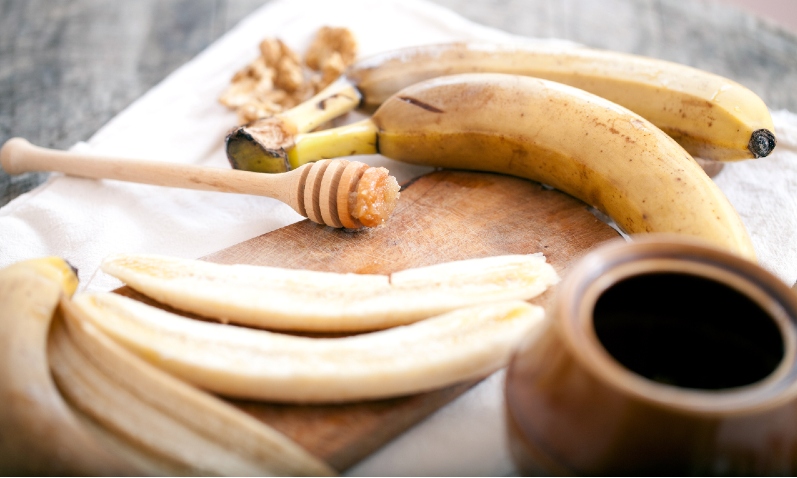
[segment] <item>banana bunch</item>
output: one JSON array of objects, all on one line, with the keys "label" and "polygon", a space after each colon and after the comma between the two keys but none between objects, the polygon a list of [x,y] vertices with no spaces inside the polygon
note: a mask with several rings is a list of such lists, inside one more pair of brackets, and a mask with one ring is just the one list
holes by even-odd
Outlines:
[{"label": "banana bunch", "polygon": [[607,214],[621,229],[630,234],[654,232],[683,234],[701,238],[754,261],[755,255],[750,239],[737,213],[721,191],[682,147],[655,125],[633,112],[606,99],[557,82],[509,74],[474,73],[438,77],[409,86],[387,99],[370,118],[341,127],[297,135],[293,144],[285,153],[292,168],[317,159],[356,153],[371,154],[378,153],[393,159],[420,165],[495,172],[522,177],[546,184],[571,195]]},{"label": "banana bunch", "polygon": [[101,476],[152,475],[290,475],[327,476],[335,473],[328,466],[279,433],[230,405],[157,369],[124,349],[95,327],[79,320],[70,297],[77,287],[77,277],[66,261],[53,257],[20,262],[0,270],[0,441],[0,472],[4,475],[97,475]]},{"label": "banana bunch", "polygon": [[[460,73],[489,72],[537,77],[573,86],[605,98],[639,114],[671,136],[693,156],[710,160],[730,161],[767,156],[775,146],[774,127],[767,107],[756,94],[736,82],[701,70],[657,59],[589,48],[565,48],[540,46],[452,43],[408,48],[388,52],[364,59],[349,67],[344,76],[307,101],[290,110],[233,130],[227,137],[227,155],[234,168],[265,172],[284,172],[298,165],[289,163],[286,153],[292,146],[297,134],[308,132],[356,107],[371,112],[403,88],[427,79]],[[530,108],[526,114],[538,114]]]}]

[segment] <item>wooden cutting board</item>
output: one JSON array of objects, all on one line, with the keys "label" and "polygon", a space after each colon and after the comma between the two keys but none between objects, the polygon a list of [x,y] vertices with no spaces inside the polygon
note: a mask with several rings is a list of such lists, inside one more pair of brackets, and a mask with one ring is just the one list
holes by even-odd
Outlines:
[{"label": "wooden cutting board", "polygon": [[[618,237],[618,233],[593,215],[584,203],[534,182],[496,174],[444,170],[431,173],[404,185],[396,210],[386,225],[377,229],[358,231],[332,229],[306,220],[252,239],[203,258],[216,263],[240,263],[324,271],[386,274],[405,269],[456,260],[498,255],[543,252],[560,275],[564,276],[573,262],[599,243]],[[298,406],[229,400],[236,406],[287,435],[337,470],[342,472],[473,386],[476,382],[458,384],[442,390],[407,397],[351,404],[320,406]],[[126,287],[117,292],[151,303],[145,298]],[[550,290],[532,301],[544,306]]]}]

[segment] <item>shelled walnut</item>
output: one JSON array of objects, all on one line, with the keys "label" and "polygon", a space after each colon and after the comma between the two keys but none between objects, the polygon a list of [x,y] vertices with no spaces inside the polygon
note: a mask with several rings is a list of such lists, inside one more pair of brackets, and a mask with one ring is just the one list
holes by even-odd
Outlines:
[{"label": "shelled walnut", "polygon": [[235,74],[232,78],[229,86],[219,98],[220,103],[237,112],[239,124],[243,124],[278,113],[294,106],[309,98],[340,76],[346,68],[355,60],[357,53],[357,41],[349,29],[324,26],[319,29],[305,54],[303,59],[280,39],[274,38],[265,38],[259,45],[260,56]]}]

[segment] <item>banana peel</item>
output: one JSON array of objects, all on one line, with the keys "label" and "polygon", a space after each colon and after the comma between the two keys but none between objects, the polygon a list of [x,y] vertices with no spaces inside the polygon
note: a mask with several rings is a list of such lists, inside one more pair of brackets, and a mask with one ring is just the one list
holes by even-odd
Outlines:
[{"label": "banana peel", "polygon": [[[108,431],[142,452],[170,474],[187,475],[259,476],[328,476],[336,474],[330,467],[275,430],[213,396],[167,374],[126,350],[96,327],[83,319],[79,303],[70,301],[64,304],[64,323],[55,328],[50,349],[54,375],[64,393],[77,408]],[[74,299],[80,301],[82,293]]]},{"label": "banana peel", "polygon": [[77,276],[67,262],[57,257],[46,257],[17,262],[0,270],[0,382],[0,473],[7,475],[117,475],[142,474],[134,466],[116,456],[101,443],[86,429],[60,393],[51,375],[46,350],[51,321],[57,313],[61,299],[73,295],[78,284]]},{"label": "banana peel", "polygon": [[0,472],[5,475],[118,476],[209,475],[294,475],[329,476],[336,472],[282,435],[237,409],[216,398],[162,372],[131,354],[99,332],[76,322],[71,297],[79,284],[76,273],[62,258],[50,257],[19,262],[0,270],[0,387]]}]

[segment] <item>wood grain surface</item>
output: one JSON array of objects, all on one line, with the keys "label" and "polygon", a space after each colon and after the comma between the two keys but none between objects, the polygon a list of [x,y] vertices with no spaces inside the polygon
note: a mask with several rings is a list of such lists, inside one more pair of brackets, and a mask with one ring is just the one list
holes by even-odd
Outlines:
[{"label": "wood grain surface", "polygon": [[[574,261],[599,243],[619,237],[617,232],[592,214],[585,204],[569,196],[530,181],[504,175],[447,170],[430,173],[405,186],[394,214],[382,228],[348,231],[322,226],[306,220],[252,239],[205,257],[207,261],[229,264],[239,263],[336,272],[388,274],[399,270],[457,260],[507,254],[543,253],[562,277]],[[470,388],[473,382],[454,385],[443,390],[406,397],[352,404],[321,406],[275,405],[248,401],[231,401],[235,405],[284,433],[338,470],[343,471]],[[118,293],[155,305],[159,305],[128,288],[121,288]],[[551,290],[531,301],[544,306]]]}]

